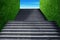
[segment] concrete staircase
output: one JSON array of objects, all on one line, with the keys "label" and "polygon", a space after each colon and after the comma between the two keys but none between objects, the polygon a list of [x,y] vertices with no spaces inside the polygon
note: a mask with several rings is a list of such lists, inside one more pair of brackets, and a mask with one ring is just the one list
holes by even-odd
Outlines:
[{"label": "concrete staircase", "polygon": [[0,40],[59,40],[60,38],[59,34],[53,22],[44,21],[38,22],[29,22],[15,21],[9,21],[4,28],[0,34]]},{"label": "concrete staircase", "polygon": [[8,21],[8,23],[7,23],[2,31],[1,33],[0,31],[0,40],[60,40],[60,32],[58,28],[57,30],[57,27],[55,23],[54,22],[50,22],[44,19],[43,15],[42,14],[39,9],[20,9],[20,10],[16,18],[16,20],[12,21]]}]

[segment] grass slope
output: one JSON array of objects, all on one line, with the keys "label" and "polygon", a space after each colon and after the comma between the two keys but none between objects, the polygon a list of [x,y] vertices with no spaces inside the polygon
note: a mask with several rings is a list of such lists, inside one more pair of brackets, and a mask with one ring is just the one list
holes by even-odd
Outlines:
[{"label": "grass slope", "polygon": [[60,15],[60,0],[40,0],[40,8],[43,13],[49,21],[56,21],[56,22],[60,27],[60,17],[59,19]]},{"label": "grass slope", "polygon": [[14,20],[17,13],[19,9],[20,0],[0,0],[0,32],[1,30],[5,24],[8,20]]}]

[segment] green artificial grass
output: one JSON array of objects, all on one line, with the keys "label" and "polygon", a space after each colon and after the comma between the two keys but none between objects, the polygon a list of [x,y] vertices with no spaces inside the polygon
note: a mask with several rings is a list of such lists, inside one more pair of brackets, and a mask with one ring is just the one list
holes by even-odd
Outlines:
[{"label": "green artificial grass", "polygon": [[56,21],[56,22],[60,28],[60,0],[40,0],[40,8],[41,10],[48,20],[49,21]]},{"label": "green artificial grass", "polygon": [[10,20],[14,20],[19,10],[20,2],[20,0],[0,0],[0,32],[1,30],[4,26],[7,21]]}]

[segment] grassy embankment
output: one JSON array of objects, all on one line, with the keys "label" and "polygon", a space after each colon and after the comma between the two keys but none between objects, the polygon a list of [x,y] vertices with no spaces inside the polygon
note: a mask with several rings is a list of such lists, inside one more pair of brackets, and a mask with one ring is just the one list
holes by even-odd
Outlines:
[{"label": "grassy embankment", "polygon": [[14,20],[16,16],[16,15],[18,12],[19,8],[20,0],[0,0],[0,32],[1,30],[4,26],[7,21],[10,20]]},{"label": "grassy embankment", "polygon": [[40,0],[40,8],[41,10],[48,20],[49,21],[56,21],[56,22],[60,28],[60,0]]}]

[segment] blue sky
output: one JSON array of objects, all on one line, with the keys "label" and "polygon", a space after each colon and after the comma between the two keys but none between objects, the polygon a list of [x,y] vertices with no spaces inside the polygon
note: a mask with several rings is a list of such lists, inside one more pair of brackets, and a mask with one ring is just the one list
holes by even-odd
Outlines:
[{"label": "blue sky", "polygon": [[20,0],[20,8],[23,9],[27,9],[25,8],[29,9],[34,8],[39,8],[39,4],[40,0]]}]

